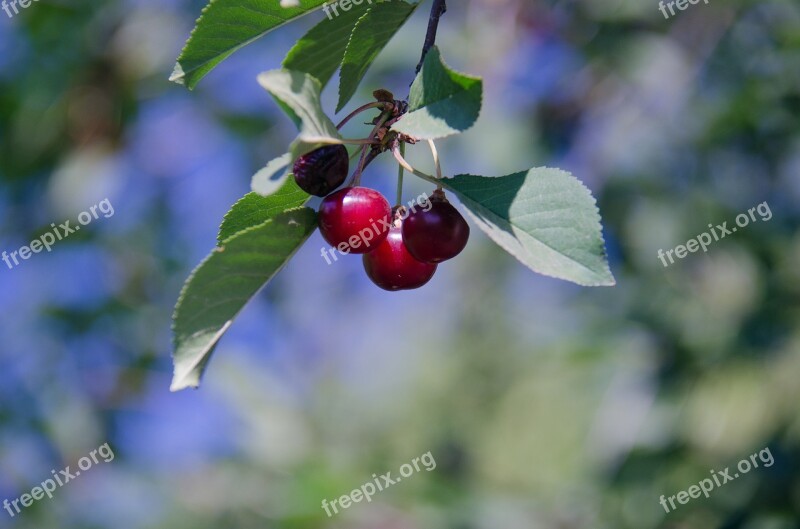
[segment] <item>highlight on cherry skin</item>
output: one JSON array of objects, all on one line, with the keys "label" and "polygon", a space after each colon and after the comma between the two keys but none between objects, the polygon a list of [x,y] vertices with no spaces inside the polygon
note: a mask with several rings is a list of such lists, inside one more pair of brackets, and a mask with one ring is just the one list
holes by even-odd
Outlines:
[{"label": "highlight on cherry skin", "polygon": [[[364,187],[346,187],[327,196],[322,202],[319,209],[319,226],[323,238],[342,253],[364,254],[375,248],[387,237],[392,217],[391,206],[384,196],[376,190]],[[365,234],[371,236],[370,245],[362,244],[366,238]]]},{"label": "highlight on cherry skin", "polygon": [[344,145],[328,145],[301,156],[296,160],[293,166],[293,174],[296,182],[301,189],[307,193],[315,196],[324,197],[344,183],[349,170],[349,155]]},{"label": "highlight on cherry skin", "polygon": [[438,269],[436,264],[422,262],[416,259],[409,253],[403,240],[402,227],[403,220],[398,213],[386,238],[372,251],[363,256],[363,265],[368,276],[374,284],[387,291],[409,290],[419,288],[428,283]]},{"label": "highlight on cherry skin", "polygon": [[414,210],[404,221],[402,227],[403,240],[409,252],[418,260],[430,263],[438,263],[451,259],[459,254],[466,246],[469,238],[470,228],[466,221],[456,208],[449,203],[443,191],[436,189],[430,199],[432,206],[428,211],[422,210]]}]

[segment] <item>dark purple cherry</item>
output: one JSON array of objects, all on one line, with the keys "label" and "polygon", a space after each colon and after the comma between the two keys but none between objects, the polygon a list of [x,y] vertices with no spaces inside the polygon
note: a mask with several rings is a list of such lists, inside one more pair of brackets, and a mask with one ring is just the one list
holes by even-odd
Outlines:
[{"label": "dark purple cherry", "polygon": [[402,224],[403,239],[408,250],[417,260],[429,263],[439,263],[455,257],[464,249],[468,241],[470,232],[469,226],[461,214],[446,199],[443,192],[436,190],[430,199],[431,207],[429,211],[415,209]]},{"label": "dark purple cherry", "polygon": [[349,168],[349,155],[344,145],[330,145],[318,149],[299,157],[295,162],[293,169],[294,178],[300,188],[309,194],[322,197],[327,195],[342,184],[346,179]]}]

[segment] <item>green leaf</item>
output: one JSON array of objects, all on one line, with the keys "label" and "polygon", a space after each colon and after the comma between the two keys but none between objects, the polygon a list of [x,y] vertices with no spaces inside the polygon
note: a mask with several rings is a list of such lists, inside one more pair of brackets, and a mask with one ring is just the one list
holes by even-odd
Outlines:
[{"label": "green leaf", "polygon": [[364,16],[365,10],[354,8],[348,11],[339,11],[339,16],[333,17],[333,13],[309,31],[288,53],[282,65],[284,68],[307,73],[318,79],[324,88],[342,62],[352,31],[360,17]]},{"label": "green leaf", "polygon": [[371,7],[358,21],[354,28],[344,55],[340,77],[338,112],[346,105],[355,93],[364,76],[374,60],[414,11],[418,4],[410,4],[401,0],[381,2]]},{"label": "green leaf", "polygon": [[174,375],[171,387],[172,391],[199,386],[202,374],[217,344],[242,309],[280,270],[314,231],[317,226],[316,212],[307,207],[282,213],[263,223],[246,229],[227,239],[196,268],[184,286],[173,316]]},{"label": "green leaf", "polygon": [[293,178],[289,178],[276,193],[266,197],[254,192],[248,193],[237,202],[225,216],[218,235],[218,244],[239,232],[251,227],[262,223],[287,210],[298,208],[308,201],[309,195],[299,188]]},{"label": "green leaf", "polygon": [[335,126],[324,112],[320,100],[321,85],[317,79],[306,73],[283,69],[264,72],[258,76],[258,81],[276,100],[281,107],[300,129],[300,135],[290,146],[290,153],[272,161],[254,176],[252,183],[253,190],[263,194],[268,194],[278,188],[288,178],[290,167],[298,157],[324,145],[341,144],[341,136]]},{"label": "green leaf", "polygon": [[340,138],[335,126],[323,111],[320,100],[321,84],[317,79],[307,73],[284,69],[264,72],[258,76],[258,81],[278,102],[302,132],[318,135],[326,135],[336,138]]},{"label": "green leaf", "polygon": [[288,168],[291,163],[291,154],[287,153],[267,163],[267,165],[256,173],[252,178],[251,187],[253,191],[263,196],[268,196],[275,192],[283,186],[288,179],[290,172]]},{"label": "green leaf", "polygon": [[503,248],[535,272],[587,286],[614,286],[615,281],[608,265],[599,213],[590,191],[577,179],[568,172],[550,168],[537,168],[501,177],[487,177],[464,175],[442,179],[441,183],[457,195],[481,229]]},{"label": "green leaf", "polygon": [[478,119],[482,104],[483,84],[481,79],[456,72],[448,67],[442,60],[438,49],[434,47],[427,53],[422,69],[412,85],[409,101],[409,113],[403,116],[392,128],[397,131],[419,139],[435,139],[463,132],[471,127]]},{"label": "green leaf", "polygon": [[278,0],[211,0],[203,11],[177,62],[170,80],[185,85],[191,89],[217,65],[237,50],[254,41],[273,30],[304,15],[312,12],[322,7],[326,0],[301,0],[298,7],[281,7]]}]

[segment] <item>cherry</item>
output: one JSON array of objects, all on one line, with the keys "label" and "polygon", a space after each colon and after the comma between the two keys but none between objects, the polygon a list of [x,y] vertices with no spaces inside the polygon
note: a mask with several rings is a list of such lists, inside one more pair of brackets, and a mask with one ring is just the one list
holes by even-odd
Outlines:
[{"label": "cherry", "polygon": [[414,210],[402,224],[403,239],[408,250],[417,260],[429,263],[438,263],[452,258],[459,254],[465,247],[469,238],[470,230],[469,226],[461,214],[447,200],[442,190],[436,190],[430,198],[432,206],[428,211],[420,210]]},{"label": "cherry", "polygon": [[389,203],[378,191],[363,187],[346,187],[326,197],[322,202],[319,209],[319,226],[324,239],[341,253],[363,254],[372,250],[386,238],[391,224],[391,208]]},{"label": "cherry", "polygon": [[416,289],[426,284],[433,276],[437,268],[437,264],[425,263],[417,260],[409,253],[403,240],[401,221],[398,219],[389,231],[388,235],[384,241],[371,252],[366,254],[362,257],[365,270],[369,278],[379,287],[385,290],[391,291]]},{"label": "cherry", "polygon": [[293,172],[295,180],[301,189],[312,195],[324,197],[343,183],[347,176],[349,168],[349,156],[346,148],[342,145],[330,145],[317,149],[300,157],[294,162]]}]

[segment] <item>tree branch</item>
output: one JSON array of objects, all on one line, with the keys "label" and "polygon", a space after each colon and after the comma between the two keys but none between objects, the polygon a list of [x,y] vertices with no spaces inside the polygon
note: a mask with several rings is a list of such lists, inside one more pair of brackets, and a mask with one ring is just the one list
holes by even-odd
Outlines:
[{"label": "tree branch", "polygon": [[428,52],[435,43],[438,29],[439,21],[441,17],[447,11],[446,0],[434,0],[431,11],[427,33],[423,46],[421,58],[416,68],[416,73],[418,74],[422,68],[426,56]]}]

